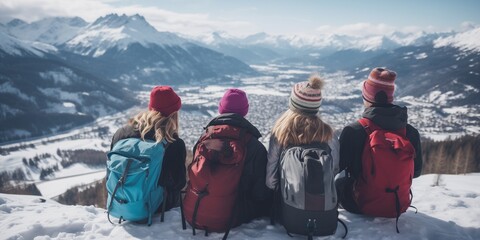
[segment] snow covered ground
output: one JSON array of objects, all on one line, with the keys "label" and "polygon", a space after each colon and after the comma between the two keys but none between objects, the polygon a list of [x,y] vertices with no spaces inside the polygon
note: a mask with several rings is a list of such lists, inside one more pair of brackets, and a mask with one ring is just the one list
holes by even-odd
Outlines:
[{"label": "snow covered ground", "polygon": [[45,181],[35,184],[44,198],[53,198],[60,195],[64,193],[69,189],[78,186],[87,185],[99,180],[101,180],[105,177],[106,173],[104,168],[96,171],[95,172],[90,168],[83,166],[82,168],[82,164],[77,164],[72,167],[72,169],[85,169],[85,171],[79,171],[81,172],[86,172],[82,174],[77,174],[73,173],[69,174],[67,173],[71,172],[70,169],[60,172],[66,176],[62,177],[58,177],[52,180]]},{"label": "snow covered ground", "polygon": [[[480,173],[464,175],[442,175],[439,182],[439,186],[433,186],[437,179],[437,175],[426,175],[414,180],[414,199],[412,204],[418,208],[419,212],[408,211],[400,216],[399,223],[400,234],[395,233],[395,219],[374,218],[351,214],[341,210],[340,217],[347,224],[349,232],[346,239],[480,239]],[[158,215],[154,220],[154,224],[150,227],[126,222],[121,225],[113,225],[108,222],[105,210],[91,206],[68,206],[59,204],[51,200],[44,202],[37,196],[25,196],[0,194],[0,239],[154,239],[219,239],[223,235],[218,233],[211,234],[210,237],[204,237],[202,231],[193,236],[190,227],[182,231],[179,208],[166,212],[165,223],[161,223]],[[233,229],[229,235],[230,239],[291,239],[280,225],[270,226],[268,219],[260,219]],[[318,239],[340,239],[344,232],[343,228],[340,224],[335,235],[326,237],[318,237]],[[305,239],[301,236],[295,236],[294,239]]]}]

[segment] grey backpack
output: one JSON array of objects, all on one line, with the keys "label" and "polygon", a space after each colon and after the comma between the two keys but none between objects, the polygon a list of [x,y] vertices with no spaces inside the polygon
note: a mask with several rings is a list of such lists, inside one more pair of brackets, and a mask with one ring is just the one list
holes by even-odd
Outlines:
[{"label": "grey backpack", "polygon": [[313,144],[289,147],[284,150],[280,159],[280,180],[281,204],[281,221],[289,234],[291,233],[307,235],[310,240],[314,236],[322,236],[331,235],[336,232],[337,225],[337,221],[341,222],[347,231],[345,224],[338,219],[338,208],[337,195],[334,180],[334,164],[330,147],[325,143],[313,143]]}]

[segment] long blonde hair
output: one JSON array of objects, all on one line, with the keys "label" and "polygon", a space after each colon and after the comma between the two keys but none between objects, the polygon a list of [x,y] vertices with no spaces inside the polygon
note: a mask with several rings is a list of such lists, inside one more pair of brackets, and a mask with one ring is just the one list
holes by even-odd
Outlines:
[{"label": "long blonde hair", "polygon": [[169,143],[175,141],[175,136],[178,136],[178,111],[171,114],[167,117],[163,116],[159,111],[150,110],[138,114],[131,119],[130,118],[129,124],[133,126],[135,130],[139,131],[142,139],[145,140],[145,136],[154,128],[156,142],[160,142],[165,138]]},{"label": "long blonde hair", "polygon": [[333,129],[328,124],[324,123],[318,115],[314,115],[302,114],[289,109],[285,112],[284,112],[276,122],[272,130],[272,134],[283,147],[294,145],[308,144],[314,142],[327,142],[332,139],[333,133]]}]

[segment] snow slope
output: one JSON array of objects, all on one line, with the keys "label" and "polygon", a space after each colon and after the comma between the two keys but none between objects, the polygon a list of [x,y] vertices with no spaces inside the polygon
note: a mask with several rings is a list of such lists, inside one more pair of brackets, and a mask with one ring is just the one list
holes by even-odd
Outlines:
[{"label": "snow slope", "polygon": [[181,38],[174,34],[167,32],[159,32],[145,20],[145,18],[137,14],[132,16],[112,14],[100,18],[82,30],[74,37],[66,43],[67,48],[81,55],[92,55],[96,57],[102,56],[105,52],[112,48],[116,48],[120,50],[125,50],[131,43],[139,43],[145,46],[150,44],[163,45],[180,45],[188,41]]},{"label": "snow slope", "polygon": [[480,37],[480,27],[465,32],[456,34],[456,35],[443,38],[440,38],[434,41],[435,47],[441,47],[450,45],[465,51],[469,51],[480,52],[480,43],[478,40]]},{"label": "snow slope", "polygon": [[2,57],[2,51],[9,55],[14,56],[33,55],[43,57],[45,52],[56,52],[57,50],[56,48],[48,44],[37,42],[33,42],[16,39],[16,38],[0,30],[0,57]]},{"label": "snow slope", "polygon": [[[414,180],[413,191],[415,195],[413,203],[419,210],[419,214],[409,211],[401,216],[399,220],[400,235],[395,232],[395,219],[374,218],[351,214],[341,210],[340,218],[345,221],[349,229],[348,239],[480,239],[480,190],[478,186],[480,181],[480,173],[465,175],[442,175],[439,186],[431,186],[436,180],[436,175],[426,175]],[[0,230],[2,234],[0,239],[199,239],[219,239],[222,235],[217,232],[205,238],[200,230],[197,236],[193,236],[190,227],[182,231],[180,212],[178,208],[172,210],[166,213],[165,222],[161,223],[158,215],[154,220],[154,224],[150,227],[126,222],[121,225],[111,225],[107,220],[105,210],[91,206],[67,206],[59,204],[51,200],[44,202],[38,197],[0,194]],[[291,239],[280,225],[270,226],[268,219],[260,219],[233,229],[229,235],[230,239]],[[319,237],[316,239],[340,239],[344,232],[343,227],[339,226],[335,235],[327,237]],[[297,235],[294,239],[305,239]]]},{"label": "snow slope", "polygon": [[87,22],[78,17],[74,17],[70,18],[66,17],[52,17],[48,18],[45,18],[41,20],[33,22],[29,24],[19,19],[15,19],[9,22],[7,25],[9,33],[18,38],[23,40],[34,41],[55,45],[60,45],[67,41],[76,35],[81,29],[87,25]]}]

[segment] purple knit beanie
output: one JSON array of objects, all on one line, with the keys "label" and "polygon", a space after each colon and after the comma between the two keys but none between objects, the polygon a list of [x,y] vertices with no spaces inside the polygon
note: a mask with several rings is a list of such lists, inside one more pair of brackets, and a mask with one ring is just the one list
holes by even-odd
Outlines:
[{"label": "purple knit beanie", "polygon": [[220,99],[218,110],[220,114],[229,113],[235,113],[245,117],[248,112],[249,105],[247,97],[245,92],[239,89],[228,89],[225,93],[221,100]]}]

